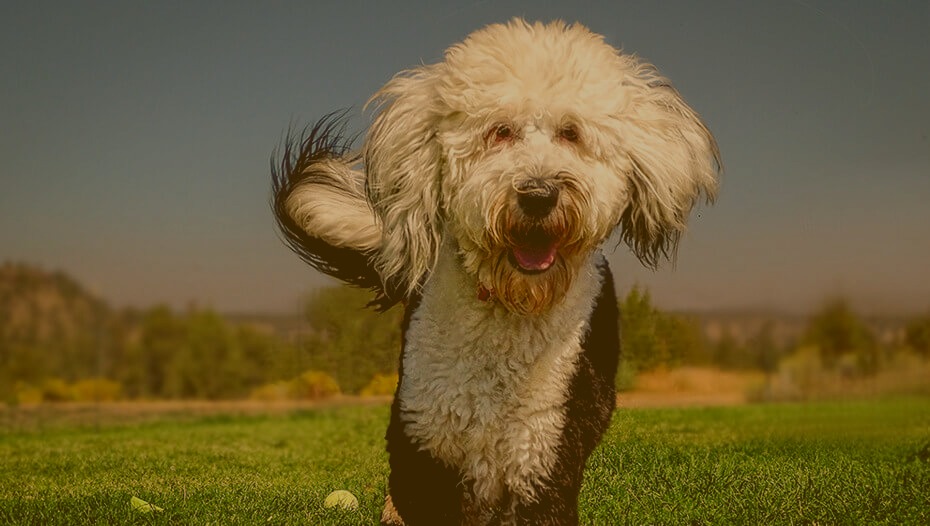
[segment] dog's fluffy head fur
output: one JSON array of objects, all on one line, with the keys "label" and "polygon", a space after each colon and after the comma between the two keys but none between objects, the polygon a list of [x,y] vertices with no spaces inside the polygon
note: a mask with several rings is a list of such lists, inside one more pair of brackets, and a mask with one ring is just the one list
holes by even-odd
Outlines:
[{"label": "dog's fluffy head fur", "polygon": [[[325,199],[311,197],[307,185],[296,184],[286,203],[287,212],[303,229],[336,245],[353,247],[369,256],[386,289],[402,296],[414,295],[429,275],[440,250],[454,250],[477,285],[516,314],[539,313],[561,299],[584,260],[619,227],[620,236],[646,265],[653,266],[673,253],[692,206],[701,195],[713,199],[720,163],[715,141],[699,118],[654,67],[615,49],[584,27],[557,22],[546,24],[515,20],[479,30],[445,52],[445,61],[408,70],[391,79],[371,100],[378,113],[366,137],[359,172],[323,156],[306,169],[331,175],[353,190],[333,192]],[[348,217],[326,219],[324,208]]]}]

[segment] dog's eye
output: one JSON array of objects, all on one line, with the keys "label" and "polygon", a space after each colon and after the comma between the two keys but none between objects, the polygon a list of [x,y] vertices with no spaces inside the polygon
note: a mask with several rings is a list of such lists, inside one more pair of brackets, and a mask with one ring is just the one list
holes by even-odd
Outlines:
[{"label": "dog's eye", "polygon": [[580,135],[576,126],[572,125],[566,125],[559,129],[558,134],[559,139],[571,143],[578,143],[580,140]]},{"label": "dog's eye", "polygon": [[489,141],[493,143],[511,142],[515,137],[515,133],[511,125],[507,124],[500,124],[491,129],[491,130],[488,134]]}]

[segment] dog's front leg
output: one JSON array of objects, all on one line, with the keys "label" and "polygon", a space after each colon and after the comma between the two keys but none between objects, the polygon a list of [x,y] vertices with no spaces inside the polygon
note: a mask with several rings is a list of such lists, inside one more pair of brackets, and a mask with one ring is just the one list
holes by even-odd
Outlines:
[{"label": "dog's front leg", "polygon": [[583,460],[581,464],[573,465],[565,465],[559,479],[548,481],[545,486],[538,489],[535,501],[519,501],[514,504],[511,515],[506,523],[517,525],[552,526],[577,526],[579,522],[578,511],[578,499],[582,478]]},{"label": "dog's front leg", "polygon": [[392,415],[386,437],[391,471],[389,478],[389,496],[381,519],[384,526],[458,525],[463,523],[463,500],[464,488],[461,482],[462,478],[459,472],[446,466],[413,443],[405,433],[399,415],[399,401],[395,399],[392,409]]}]

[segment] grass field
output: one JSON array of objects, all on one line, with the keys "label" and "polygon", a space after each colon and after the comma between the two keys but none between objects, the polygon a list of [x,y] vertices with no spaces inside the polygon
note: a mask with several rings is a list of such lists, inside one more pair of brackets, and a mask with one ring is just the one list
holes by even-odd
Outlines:
[{"label": "grass field", "polygon": [[[386,487],[386,461],[382,439],[388,413],[386,405],[321,409],[261,416],[175,416],[129,424],[111,421],[94,424],[47,420],[38,425],[7,419],[0,433],[0,524],[376,524]],[[581,502],[582,524],[930,524],[930,399],[918,399],[710,408],[620,409],[610,431],[590,462]],[[358,511],[325,510],[321,504],[329,491],[342,488],[352,491],[361,501]],[[163,512],[141,513],[132,510],[130,500],[134,495],[161,507]]]}]

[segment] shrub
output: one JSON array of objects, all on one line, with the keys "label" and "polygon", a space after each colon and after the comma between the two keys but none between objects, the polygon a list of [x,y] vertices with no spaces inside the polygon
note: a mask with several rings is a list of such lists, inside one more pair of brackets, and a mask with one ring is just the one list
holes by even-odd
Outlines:
[{"label": "shrub", "polygon": [[117,382],[103,378],[91,378],[76,382],[71,389],[73,400],[81,402],[89,402],[116,401],[122,397],[122,386]]},{"label": "shrub", "polygon": [[810,399],[817,391],[819,386],[824,380],[824,368],[821,356],[821,350],[814,346],[807,346],[799,349],[793,354],[783,359],[779,367],[778,375],[774,383],[772,395],[777,399],[798,400]]},{"label": "shrub", "polygon": [[74,400],[74,395],[72,387],[66,382],[59,378],[50,378],[43,381],[41,387],[41,401],[48,402],[62,402]]},{"label": "shrub", "polygon": [[390,396],[395,393],[398,382],[398,374],[383,374],[377,373],[372,379],[360,392],[360,396]]},{"label": "shrub", "polygon": [[317,400],[331,397],[340,393],[339,385],[333,377],[323,372],[310,370],[293,379],[290,383],[290,397],[299,400]]},{"label": "shrub", "polygon": [[14,394],[13,399],[16,405],[33,405],[42,403],[43,399],[43,390],[24,382],[17,382],[14,388]]},{"label": "shrub", "polygon": [[265,401],[303,400],[319,400],[334,396],[341,393],[338,383],[331,375],[318,371],[310,370],[292,379],[269,383],[253,389],[250,394],[251,399]]},{"label": "shrub", "polygon": [[[858,373],[874,374],[878,369],[878,351],[876,339],[870,328],[852,309],[845,299],[836,299],[826,303],[819,312],[810,319],[803,338],[806,345],[818,348],[822,364],[828,370],[841,365],[847,369],[853,368]],[[853,354],[853,358],[845,357]]]},{"label": "shrub", "polygon": [[635,364],[634,364],[629,360],[625,360],[621,358],[615,380],[615,387],[618,392],[625,392],[633,390],[636,385],[637,376],[639,372]]},{"label": "shrub", "polygon": [[929,315],[910,321],[905,330],[905,340],[907,344],[913,351],[926,358],[930,358],[930,315]]},{"label": "shrub", "polygon": [[250,399],[270,402],[287,400],[290,398],[291,386],[291,382],[287,381],[280,381],[263,385],[252,390],[250,394]]}]

